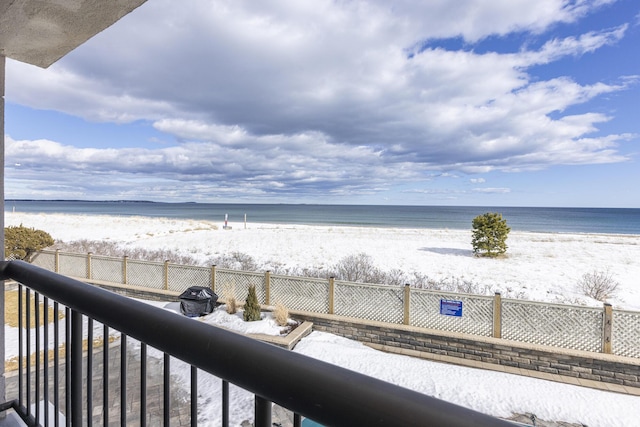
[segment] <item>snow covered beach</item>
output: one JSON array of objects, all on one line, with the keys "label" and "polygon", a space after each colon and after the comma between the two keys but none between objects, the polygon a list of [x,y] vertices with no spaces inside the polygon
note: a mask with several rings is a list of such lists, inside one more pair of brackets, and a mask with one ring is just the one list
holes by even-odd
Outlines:
[{"label": "snow covered beach", "polygon": [[109,241],[129,250],[139,248],[168,250],[189,255],[204,265],[214,257],[234,252],[250,255],[264,271],[279,266],[321,269],[334,264],[346,256],[364,253],[370,256],[377,267],[387,271],[396,269],[408,272],[420,272],[435,280],[458,278],[474,282],[483,293],[501,292],[503,297],[571,304],[598,306],[602,303],[586,296],[578,288],[577,283],[585,273],[608,271],[619,286],[615,296],[608,300],[615,308],[640,310],[640,235],[586,234],[511,232],[507,241],[509,248],[505,259],[483,259],[472,256],[470,230],[418,229],[285,225],[230,222],[231,229],[224,230],[222,222],[143,217],[91,215],[14,213],[6,212],[6,225],[22,225],[47,231],[55,239],[67,242],[82,239]]},{"label": "snow covered beach", "polygon": [[[420,230],[254,224],[230,223],[232,230],[222,230],[222,223],[160,218],[6,213],[6,225],[21,225],[46,230],[56,239],[67,241],[82,239],[111,241],[127,248],[141,247],[185,251],[206,262],[209,257],[228,251],[237,251],[251,255],[266,266],[271,262],[316,267],[333,263],[347,255],[363,252],[369,254],[382,269],[400,268],[422,271],[434,277],[461,276],[491,286],[493,290],[545,301],[579,303],[594,305],[602,304],[581,295],[574,286],[583,273],[597,269],[609,269],[620,283],[619,295],[611,301],[616,306],[637,310],[640,305],[634,282],[639,272],[640,236],[525,233],[512,232],[509,238],[509,255],[506,259],[490,260],[474,258],[471,253],[470,232],[455,230]],[[534,413],[541,419],[583,423],[591,426],[640,425],[640,397],[622,395],[540,380],[441,364],[375,351],[361,344],[328,334],[314,332],[297,346],[295,351],[493,415],[507,417],[513,413]],[[219,425],[215,402],[219,402],[220,388],[202,374],[200,391],[208,396],[215,406],[202,405],[201,413],[206,425]],[[232,418],[236,424],[251,417],[251,395],[239,392],[233,396],[239,401]],[[175,375],[188,378],[188,368],[177,365]]]}]

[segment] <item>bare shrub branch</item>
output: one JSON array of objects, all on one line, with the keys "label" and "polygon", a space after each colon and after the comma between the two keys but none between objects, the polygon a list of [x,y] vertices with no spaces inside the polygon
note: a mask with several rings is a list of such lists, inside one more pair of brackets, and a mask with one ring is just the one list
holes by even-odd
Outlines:
[{"label": "bare shrub branch", "polygon": [[604,301],[608,298],[614,297],[619,286],[619,282],[614,279],[612,274],[608,269],[604,271],[595,270],[584,274],[578,282],[578,287],[585,295],[600,301]]}]

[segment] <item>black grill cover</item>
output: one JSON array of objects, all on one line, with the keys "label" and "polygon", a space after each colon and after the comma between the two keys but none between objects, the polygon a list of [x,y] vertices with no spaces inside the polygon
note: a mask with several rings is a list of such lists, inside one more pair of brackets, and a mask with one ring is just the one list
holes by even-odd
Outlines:
[{"label": "black grill cover", "polygon": [[210,288],[198,286],[193,286],[184,291],[180,296],[180,309],[183,314],[189,317],[196,317],[211,313],[213,310],[218,297]]}]

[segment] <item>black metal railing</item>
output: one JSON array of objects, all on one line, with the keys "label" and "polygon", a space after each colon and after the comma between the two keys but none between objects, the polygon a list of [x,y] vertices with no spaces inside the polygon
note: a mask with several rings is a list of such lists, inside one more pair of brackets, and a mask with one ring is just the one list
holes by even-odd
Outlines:
[{"label": "black metal railing", "polygon": [[[94,360],[93,352],[92,321],[103,323],[105,344],[110,332],[119,331],[121,346],[126,346],[127,336],[140,341],[140,403],[138,425],[147,426],[147,346],[164,352],[164,389],[163,424],[168,427],[170,422],[170,358],[182,360],[191,366],[190,426],[197,425],[198,402],[197,376],[200,369],[222,380],[222,425],[227,426],[229,422],[229,383],[255,394],[255,426],[270,427],[272,402],[294,412],[292,424],[300,427],[302,418],[306,417],[327,426],[508,426],[513,424],[373,378],[234,333],[183,317],[159,308],[77,281],[20,261],[7,261],[0,265],[1,278],[14,280],[19,283],[19,376],[18,395],[2,407],[13,407],[28,425],[60,425],[58,414],[64,413],[66,426],[92,426],[92,397],[94,384],[91,378]],[[120,392],[120,425],[133,424],[127,409],[126,348],[121,348],[120,387],[109,387],[109,345],[103,345],[103,397]],[[50,349],[46,326],[32,336],[29,325],[33,316],[35,325],[50,323],[46,307],[40,314],[39,304],[41,297],[44,308],[53,303],[54,346]],[[58,338],[60,310],[65,310],[66,351],[63,364],[60,359]],[[35,367],[29,357],[34,346],[36,353],[54,351],[52,366],[47,357],[35,357]],[[109,415],[108,398],[103,398],[102,425],[109,425]],[[83,320],[88,322],[86,357],[83,348]],[[30,301],[32,297],[35,301],[33,314]],[[41,406],[40,401],[51,402]]]}]

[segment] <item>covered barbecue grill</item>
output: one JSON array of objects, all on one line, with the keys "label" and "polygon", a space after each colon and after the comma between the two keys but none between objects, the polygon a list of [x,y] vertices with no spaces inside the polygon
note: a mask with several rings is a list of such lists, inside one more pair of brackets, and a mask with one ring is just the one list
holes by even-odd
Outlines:
[{"label": "covered barbecue grill", "polygon": [[217,301],[218,297],[210,288],[198,286],[193,286],[184,291],[180,296],[180,311],[185,315],[189,317],[196,317],[211,313],[213,310]]}]

